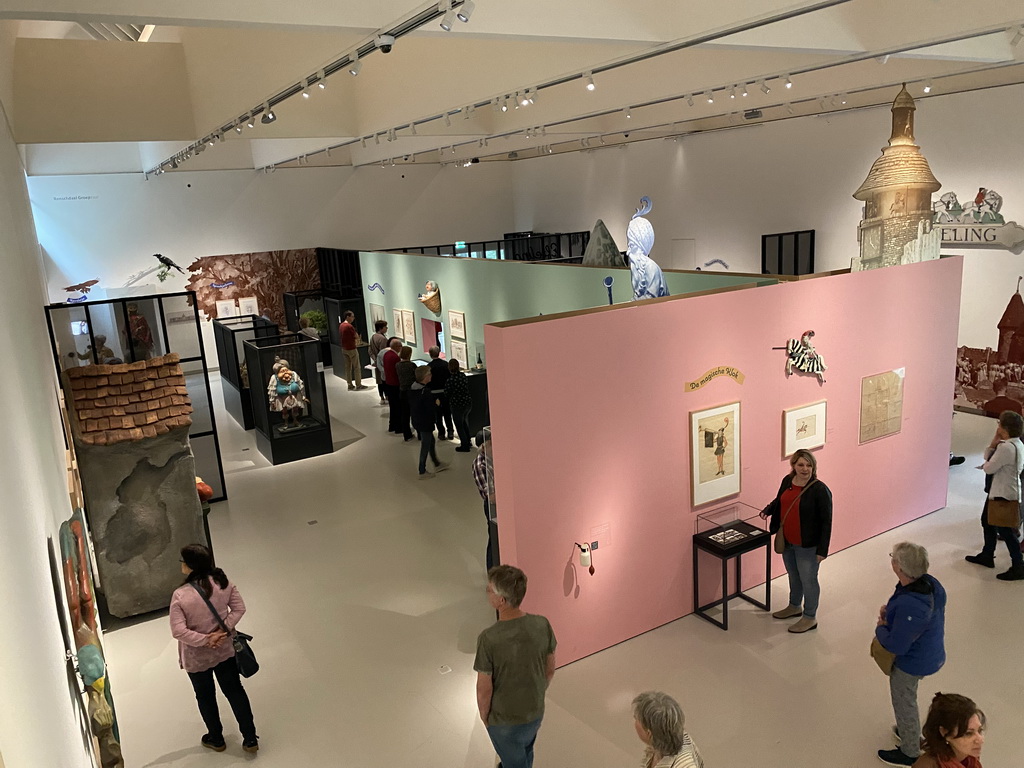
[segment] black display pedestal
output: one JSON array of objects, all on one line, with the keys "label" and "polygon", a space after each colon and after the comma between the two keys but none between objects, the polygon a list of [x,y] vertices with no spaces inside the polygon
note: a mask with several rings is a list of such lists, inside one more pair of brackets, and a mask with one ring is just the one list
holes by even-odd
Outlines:
[{"label": "black display pedestal", "polygon": [[[739,597],[764,610],[771,611],[771,533],[743,521],[735,521],[726,526],[714,528],[693,535],[693,601],[695,614],[724,630],[728,630],[728,604],[730,599]],[[765,550],[765,602],[759,601],[742,592],[742,555],[762,548]],[[704,605],[699,604],[699,570],[698,554],[701,550],[718,558],[721,562],[722,597]],[[730,593],[728,568],[729,560],[734,560],[736,591]],[[722,621],[712,617],[706,610],[722,605]],[[732,541],[721,540],[730,531],[745,535]]]},{"label": "black display pedestal", "polygon": [[246,430],[254,429],[255,424],[252,408],[250,388],[239,389],[225,377],[221,376],[222,394],[227,412],[233,417],[236,422]]},{"label": "black display pedestal", "polygon": [[[301,334],[289,333],[271,337],[258,337],[244,342],[246,364],[253,392],[253,409],[257,448],[272,464],[276,465],[331,453],[333,446],[324,375],[318,370],[319,342]],[[283,363],[304,382],[304,392],[291,390],[277,378],[277,362]],[[302,401],[301,409],[289,404],[288,396]]]},{"label": "black display pedestal", "polygon": [[465,371],[469,390],[472,401],[472,406],[469,416],[469,426],[470,434],[474,436],[486,426],[490,425],[486,369],[482,370],[470,370]]},{"label": "black display pedestal", "polygon": [[241,365],[245,361],[244,342],[251,339],[278,336],[278,326],[262,316],[246,315],[242,316],[213,319],[213,327],[220,369],[220,376],[225,407],[234,420],[246,430],[254,429],[255,424],[251,396],[247,375],[243,375]]}]

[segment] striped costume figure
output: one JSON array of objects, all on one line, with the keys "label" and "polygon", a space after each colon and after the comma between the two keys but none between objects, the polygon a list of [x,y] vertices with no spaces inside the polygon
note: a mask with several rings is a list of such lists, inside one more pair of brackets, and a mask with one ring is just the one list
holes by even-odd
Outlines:
[{"label": "striped costume figure", "polygon": [[812,329],[804,333],[799,340],[794,338],[788,341],[786,347],[787,357],[786,376],[791,375],[794,368],[799,371],[816,375],[821,383],[825,382],[823,372],[828,369],[821,355],[815,350],[811,341],[815,334]]}]

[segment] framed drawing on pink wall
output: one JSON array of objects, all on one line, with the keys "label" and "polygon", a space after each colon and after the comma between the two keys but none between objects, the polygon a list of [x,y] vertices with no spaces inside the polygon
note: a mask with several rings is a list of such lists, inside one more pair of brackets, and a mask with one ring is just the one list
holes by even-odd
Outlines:
[{"label": "framed drawing on pink wall", "polygon": [[690,458],[692,505],[698,506],[739,493],[741,488],[740,465],[740,404],[739,401],[707,409],[690,412],[691,453]]},{"label": "framed drawing on pink wall", "polygon": [[783,457],[788,458],[799,449],[810,450],[824,446],[826,442],[826,401],[822,400],[811,404],[783,410]]}]

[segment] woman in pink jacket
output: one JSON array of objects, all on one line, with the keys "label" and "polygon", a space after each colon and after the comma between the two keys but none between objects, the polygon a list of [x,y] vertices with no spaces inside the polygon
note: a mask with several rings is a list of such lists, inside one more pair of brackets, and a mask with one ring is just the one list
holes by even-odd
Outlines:
[{"label": "woman in pink jacket", "polygon": [[215,677],[237,720],[243,739],[243,750],[255,754],[259,747],[249,699],[241,683],[231,639],[221,628],[206,602],[205,597],[217,612],[223,622],[232,632],[245,612],[245,605],[236,587],[229,582],[224,571],[213,566],[212,555],[207,547],[196,544],[181,548],[181,561],[186,580],[173,594],[170,606],[171,635],[178,640],[180,666],[187,672],[194,688],[199,709],[208,731],[200,740],[203,746],[218,752],[226,749],[216,696]]}]

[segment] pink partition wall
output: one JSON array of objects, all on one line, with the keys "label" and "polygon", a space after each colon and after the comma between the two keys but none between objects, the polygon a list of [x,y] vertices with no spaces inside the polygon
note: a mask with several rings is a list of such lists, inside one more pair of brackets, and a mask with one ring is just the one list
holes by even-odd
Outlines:
[{"label": "pink partition wall", "polygon": [[[549,616],[559,638],[559,664],[565,664],[692,612],[691,538],[697,514],[725,503],[720,501],[695,509],[690,502],[688,412],[738,400],[742,402],[742,489],[737,499],[760,508],[771,498],[788,466],[782,455],[782,409],[828,400],[827,445],[817,451],[821,477],[835,494],[833,552],[945,506],[958,309],[962,261],[953,259],[700,296],[665,299],[487,326],[488,376],[502,560],[525,569],[530,581],[525,609]],[[862,445],[858,442],[861,377],[898,368],[906,368],[902,433]],[[816,332],[815,343],[829,367],[824,386],[809,376],[784,374],[785,352],[771,349],[811,328]],[[719,365],[738,367],[746,377],[742,384],[720,376],[695,392],[685,392],[682,384]],[[602,527],[593,576],[577,566],[572,542],[593,540]]]}]

